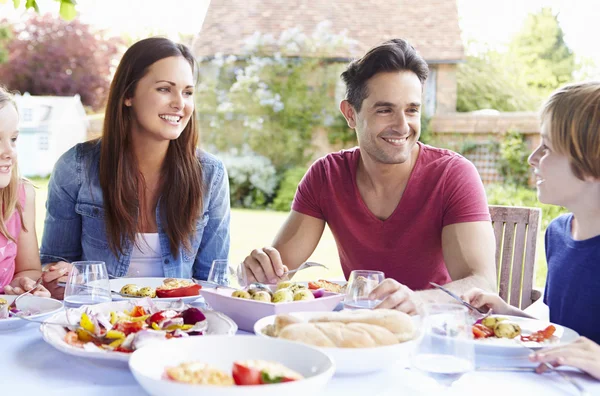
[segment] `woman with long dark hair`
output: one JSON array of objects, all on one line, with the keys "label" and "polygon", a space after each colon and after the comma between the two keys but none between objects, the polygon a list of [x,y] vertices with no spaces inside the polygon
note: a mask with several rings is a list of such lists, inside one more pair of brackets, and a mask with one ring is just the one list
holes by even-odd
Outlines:
[{"label": "woman with long dark hair", "polygon": [[79,260],[100,260],[106,262],[109,274],[116,276],[150,276],[206,279],[213,259],[228,257],[230,212],[228,178],[223,164],[215,157],[197,148],[199,135],[194,111],[195,62],[188,48],[164,38],[154,37],[137,42],[126,51],[116,71],[110,90],[105,115],[103,133],[100,139],[77,145],[64,154],[57,163],[51,177],[48,190],[47,212],[41,250],[43,264],[53,263],[43,275],[44,283],[54,297],[62,297],[62,290],[56,282],[64,279],[70,268],[69,262]]}]

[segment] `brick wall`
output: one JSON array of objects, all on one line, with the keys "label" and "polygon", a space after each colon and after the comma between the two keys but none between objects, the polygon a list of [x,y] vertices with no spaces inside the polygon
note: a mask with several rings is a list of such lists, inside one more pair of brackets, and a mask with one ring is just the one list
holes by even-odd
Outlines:
[{"label": "brick wall", "polygon": [[441,114],[454,113],[456,110],[457,95],[456,64],[439,64],[437,67],[436,108],[435,110],[436,114]]}]

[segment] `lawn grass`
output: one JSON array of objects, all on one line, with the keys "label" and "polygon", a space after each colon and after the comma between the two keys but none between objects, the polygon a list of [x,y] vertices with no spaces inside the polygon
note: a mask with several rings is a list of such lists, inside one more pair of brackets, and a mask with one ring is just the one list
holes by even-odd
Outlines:
[{"label": "lawn grass", "polygon": [[[234,262],[241,262],[254,249],[270,245],[277,232],[287,217],[287,213],[262,210],[232,209],[231,218],[231,238],[230,259]],[[330,269],[313,268],[304,272],[300,272],[294,279],[307,280],[317,278],[339,278],[343,276],[335,241],[328,227],[326,227],[324,234],[316,250],[309,260],[326,264]],[[45,214],[45,204],[47,193],[48,179],[31,179],[38,188],[36,192],[36,226],[39,242],[41,239]],[[539,232],[537,247],[537,256],[535,272],[535,286],[543,289],[545,282],[547,269],[546,265],[544,247],[544,238],[545,228]]]}]

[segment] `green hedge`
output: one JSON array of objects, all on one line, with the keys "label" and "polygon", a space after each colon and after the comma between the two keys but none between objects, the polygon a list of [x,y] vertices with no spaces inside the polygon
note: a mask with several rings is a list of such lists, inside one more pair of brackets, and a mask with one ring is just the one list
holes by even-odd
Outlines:
[{"label": "green hedge", "polygon": [[298,185],[307,170],[305,167],[294,167],[284,172],[280,185],[277,191],[276,196],[272,204],[272,208],[278,211],[290,211],[292,202]]}]

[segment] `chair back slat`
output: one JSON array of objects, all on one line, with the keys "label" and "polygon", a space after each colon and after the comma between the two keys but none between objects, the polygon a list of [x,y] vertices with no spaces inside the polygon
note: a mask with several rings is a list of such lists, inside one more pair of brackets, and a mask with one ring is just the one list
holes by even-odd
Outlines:
[{"label": "chair back slat", "polygon": [[498,290],[501,297],[512,305],[523,309],[532,304],[533,282],[537,240],[539,228],[541,210],[537,208],[531,208],[500,206],[489,206],[490,214],[492,219],[496,242],[496,261],[498,277]]}]

